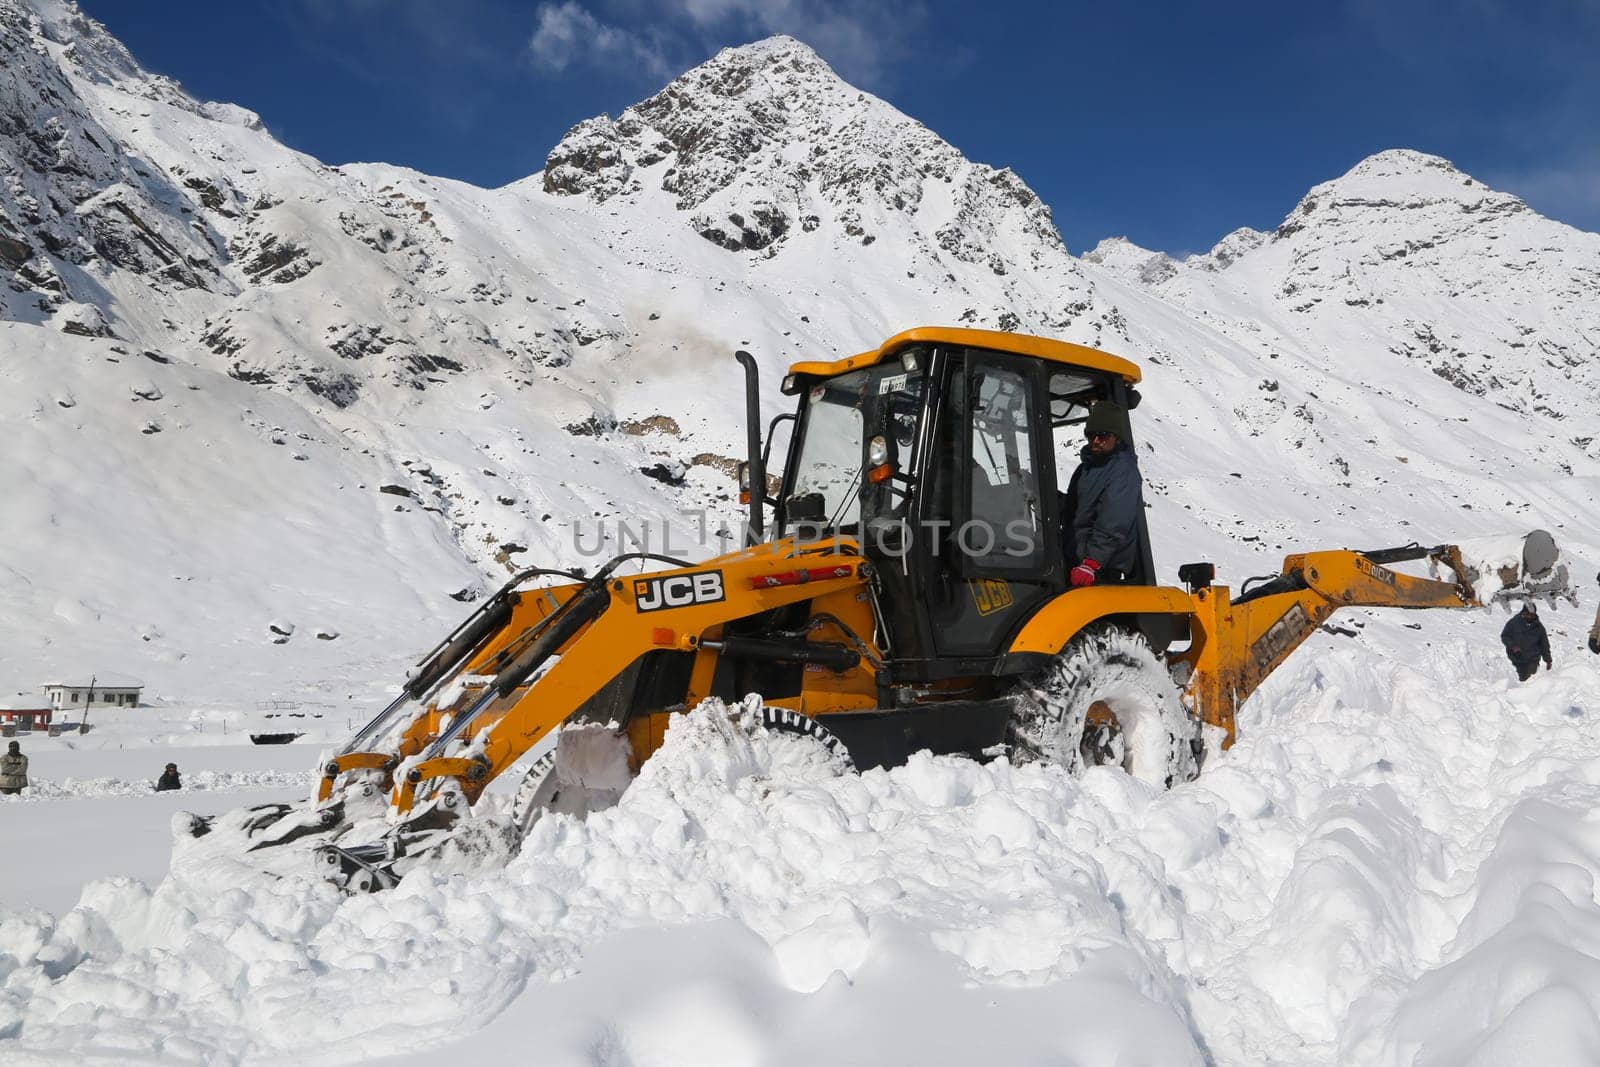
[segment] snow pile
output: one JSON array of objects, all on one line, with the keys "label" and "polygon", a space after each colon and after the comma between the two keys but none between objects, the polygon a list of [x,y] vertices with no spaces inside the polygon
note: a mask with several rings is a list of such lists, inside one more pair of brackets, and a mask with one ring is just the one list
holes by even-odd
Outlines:
[{"label": "snow pile", "polygon": [[[674,721],[665,746],[615,807],[582,821],[556,814],[539,821],[519,856],[503,869],[450,874],[422,869],[389,894],[349,899],[300,877],[217,883],[182,869],[153,890],[117,879],[88,887],[78,909],[59,919],[26,911],[5,916],[4,1011],[20,1052],[49,1058],[116,1032],[127,1054],[344,1062],[462,1039],[462,1049],[515,1051],[538,1033],[541,1062],[580,1063],[684,1057],[707,1063],[852,1061],[854,1049],[926,1048],[930,1062],[960,1062],[980,1033],[1020,1057],[1075,1057],[1077,1063],[1391,1063],[1495,1063],[1538,1026],[1565,1035],[1543,1047],[1553,1063],[1583,1063],[1600,998],[1589,933],[1600,917],[1592,892],[1600,851],[1586,814],[1600,798],[1600,667],[1581,659],[1520,687],[1475,652],[1493,616],[1467,616],[1426,643],[1402,626],[1368,626],[1360,650],[1328,635],[1272,678],[1241,724],[1240,742],[1192,783],[1166,793],[1104,768],[1075,781],[1054,768],[921,756],[898,770],[848,774],[813,741],[732,723],[714,702]],[[1012,1020],[1017,1028],[997,1038],[976,1019]],[[946,1019],[919,1010],[919,995],[950,1012]]]},{"label": "snow pile", "polygon": [[[24,803],[71,798],[113,798],[143,796],[154,792],[154,780],[107,777],[84,779],[69,777],[55,780],[31,774],[29,787],[24,793],[14,796],[0,796],[0,803]],[[201,771],[182,774],[182,792],[234,792],[267,789],[295,789],[302,792],[308,791],[313,777],[312,772],[254,771]]]},{"label": "snow pile", "polygon": [[1571,785],[1518,803],[1502,825],[1493,850],[1480,869],[1478,894],[1438,967],[1410,987],[1366,1006],[1363,1020],[1374,1029],[1347,1044],[1350,1062],[1404,1062],[1423,1067],[1525,1063],[1532,1054],[1540,1063],[1580,1065],[1600,1062],[1600,904],[1596,904],[1596,880],[1600,873],[1600,836],[1592,825],[1600,791],[1591,785]]},{"label": "snow pile", "polygon": [[[615,809],[588,818],[546,817],[507,869],[478,877],[414,875],[392,894],[350,901],[311,881],[262,879],[218,894],[209,879],[175,876],[153,890],[117,880],[90,886],[78,908],[58,922],[36,913],[6,919],[6,948],[15,958],[3,1009],[21,1025],[20,1049],[42,1055],[114,1029],[126,1053],[341,1058],[406,1048],[481,1025],[532,979],[540,983],[577,974],[583,948],[629,928],[734,919],[767,942],[765,996],[776,1002],[832,986],[834,999],[872,962],[927,960],[935,948],[961,959],[970,980],[1008,987],[1067,983],[1047,1000],[1066,1009],[1083,1048],[1132,1049],[1148,1061],[1201,1063],[1172,975],[1155,949],[1125,923],[1103,869],[1080,850],[1100,832],[1091,820],[1099,805],[1075,812],[1074,787],[1056,770],[923,757],[898,771],[842,776],[834,758],[810,740],[731,726],[721,705],[710,703],[673,723],[666,745]],[[1113,782],[1113,796],[1142,806],[1155,794],[1125,781]],[[772,1038],[744,1021],[741,1029],[763,1045]]]},{"label": "snow pile", "polygon": [[1495,537],[1483,537],[1457,540],[1456,544],[1461,551],[1463,562],[1483,578],[1495,580],[1491,590],[1498,587],[1500,572],[1513,572],[1520,576],[1523,570],[1525,535],[1512,534]]}]

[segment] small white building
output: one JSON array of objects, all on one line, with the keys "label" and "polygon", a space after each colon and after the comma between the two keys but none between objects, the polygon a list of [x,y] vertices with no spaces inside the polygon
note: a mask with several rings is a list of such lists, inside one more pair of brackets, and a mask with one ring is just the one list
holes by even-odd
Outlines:
[{"label": "small white building", "polygon": [[42,684],[46,697],[53,710],[68,711],[90,708],[138,706],[143,683],[135,679],[119,675],[96,675],[81,681],[56,681]]}]

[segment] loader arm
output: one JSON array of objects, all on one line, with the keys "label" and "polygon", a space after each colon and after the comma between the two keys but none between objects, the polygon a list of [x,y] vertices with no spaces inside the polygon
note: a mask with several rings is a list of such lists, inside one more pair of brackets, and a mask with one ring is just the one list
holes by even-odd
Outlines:
[{"label": "loader arm", "polygon": [[527,581],[553,576],[572,577],[566,572],[533,567],[519,573],[475,611],[412,669],[398,696],[339,750],[323,767],[316,800],[320,803],[331,799],[341,775],[362,771],[373,772],[384,791],[392,787],[391,775],[401,761],[420,752],[437,730],[442,717],[483,685],[477,680],[497,674],[517,648],[538,632],[542,624],[583,587],[579,583],[522,590]]},{"label": "loader arm", "polygon": [[472,663],[485,674],[466,673],[475,679],[448,712],[442,708],[418,719],[406,746],[414,751],[397,766],[392,805],[402,816],[445,780],[455,780],[468,802],[475,802],[490,782],[559,726],[643,654],[661,649],[698,653],[717,644],[716,631],[726,623],[864,584],[869,567],[851,544],[804,547],[790,541],[758,545],[702,564],[619,578],[608,568],[579,586],[552,590],[559,607],[510,641],[492,640]]},{"label": "loader arm", "polygon": [[[1409,609],[1481,607],[1471,586],[1462,577],[1466,572],[1456,545],[1431,548],[1411,547],[1368,551],[1332,550],[1286,556],[1281,573],[1233,599],[1226,586],[1211,586],[1195,590],[1191,648],[1173,660],[1191,667],[1188,692],[1193,708],[1203,721],[1226,730],[1225,748],[1234,743],[1236,710],[1286,658],[1341,607],[1391,607]],[[1426,557],[1448,566],[1457,577],[1455,583],[1418,578],[1393,571],[1383,564]]]}]

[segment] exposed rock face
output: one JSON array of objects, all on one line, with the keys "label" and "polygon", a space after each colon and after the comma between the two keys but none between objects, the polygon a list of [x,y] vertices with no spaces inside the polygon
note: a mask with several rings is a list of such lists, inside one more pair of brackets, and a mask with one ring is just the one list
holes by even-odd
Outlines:
[{"label": "exposed rock face", "polygon": [[1215,245],[1210,252],[1203,256],[1197,256],[1185,261],[1187,266],[1204,270],[1223,270],[1270,239],[1272,235],[1247,227],[1242,227],[1231,232]]},{"label": "exposed rock face", "polygon": [[63,278],[63,266],[95,274],[109,269],[140,274],[143,284],[164,292],[215,287],[219,270],[212,233],[190,217],[196,214],[187,191],[101,125],[67,74],[79,69],[107,79],[117,70],[134,69],[121,46],[70,8],[60,8],[56,22],[12,0],[0,4],[0,281],[0,316],[42,321],[72,298],[95,299],[94,284],[78,286]]},{"label": "exposed rock face", "polygon": [[615,124],[606,115],[584,120],[572,129],[547,157],[543,183],[545,192],[561,195],[588,195],[598,202],[603,202],[622,190],[626,182],[632,178],[631,166],[624,158],[622,142]]},{"label": "exposed rock face", "polygon": [[578,124],[550,154],[543,176],[544,192],[605,202],[617,197],[637,199],[648,190],[663,191],[697,234],[728,251],[777,251],[789,234],[830,228],[835,236],[867,245],[877,240],[889,220],[899,217],[936,252],[1004,274],[1006,265],[993,246],[1000,230],[1010,227],[1023,232],[1043,249],[1062,250],[1049,210],[1016,174],[971,163],[921,124],[841,81],[810,48],[790,38],[779,37],[723,52],[613,120],[601,116]]},{"label": "exposed rock face", "polygon": [[1111,237],[1103,240],[1093,249],[1083,254],[1084,261],[1095,263],[1146,285],[1155,285],[1175,275],[1179,264],[1167,254],[1142,248],[1123,237]]},{"label": "exposed rock face", "polygon": [[[279,146],[245,108],[194,101],[172,80],[144,72],[118,41],[66,0],[0,0],[0,318],[47,323],[71,333],[115,336],[218,360],[236,380],[293,391],[345,408],[359,401],[368,377],[422,390],[471,363],[548,360],[555,354],[531,339],[493,330],[480,317],[432,310],[441,292],[462,289],[474,303],[504,303],[504,283],[492,284],[492,271],[468,269],[464,278],[440,264],[449,243],[418,189],[344,175]],[[330,259],[339,263],[334,297],[315,274]],[[353,373],[344,361],[366,356],[362,374]],[[88,317],[77,303],[98,309]]]}]

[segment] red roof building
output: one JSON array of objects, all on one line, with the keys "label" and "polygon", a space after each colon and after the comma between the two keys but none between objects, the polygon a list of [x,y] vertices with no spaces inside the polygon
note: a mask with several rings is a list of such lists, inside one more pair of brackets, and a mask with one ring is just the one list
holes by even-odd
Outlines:
[{"label": "red roof building", "polygon": [[48,707],[38,708],[14,708],[0,707],[0,725],[13,725],[33,730],[46,728],[51,724],[54,709]]}]

